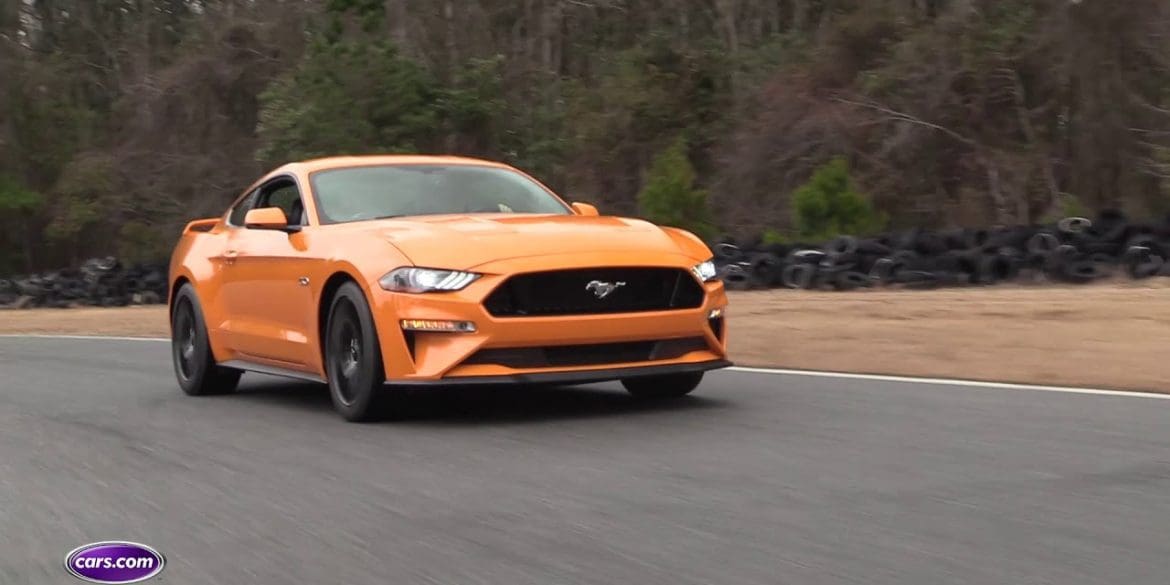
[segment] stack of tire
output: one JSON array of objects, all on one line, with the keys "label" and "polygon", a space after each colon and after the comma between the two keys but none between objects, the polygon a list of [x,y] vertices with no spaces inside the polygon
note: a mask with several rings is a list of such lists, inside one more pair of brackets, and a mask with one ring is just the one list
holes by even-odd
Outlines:
[{"label": "stack of tire", "polygon": [[719,271],[729,289],[740,290],[776,288],[842,290],[876,287],[927,288],[992,285],[1007,282],[1052,282],[1082,284],[1118,276],[1139,279],[1170,275],[1170,263],[1165,262],[1170,245],[1170,217],[1159,223],[1134,223],[1118,210],[1105,210],[1094,219],[1073,216],[1050,225],[1000,227],[938,231],[915,229],[863,238],[844,234],[824,243],[763,244],[758,237],[738,240],[727,236],[711,243]]},{"label": "stack of tire", "polygon": [[0,280],[0,308],[62,308],[80,306],[124,306],[134,304],[156,304],[165,302],[167,294],[167,266],[158,264],[135,264],[127,266],[114,257],[88,259],[78,268],[52,271]]}]

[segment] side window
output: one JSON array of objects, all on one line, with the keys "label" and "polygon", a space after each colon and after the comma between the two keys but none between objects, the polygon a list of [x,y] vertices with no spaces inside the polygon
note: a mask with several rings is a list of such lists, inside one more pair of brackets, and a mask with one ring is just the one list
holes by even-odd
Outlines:
[{"label": "side window", "polygon": [[290,225],[305,225],[303,204],[296,183],[290,179],[281,179],[261,187],[261,196],[257,207],[278,207],[283,211]]},{"label": "side window", "polygon": [[229,214],[228,223],[233,226],[243,226],[246,213],[250,210],[257,197],[259,190],[254,190],[239,201]]}]

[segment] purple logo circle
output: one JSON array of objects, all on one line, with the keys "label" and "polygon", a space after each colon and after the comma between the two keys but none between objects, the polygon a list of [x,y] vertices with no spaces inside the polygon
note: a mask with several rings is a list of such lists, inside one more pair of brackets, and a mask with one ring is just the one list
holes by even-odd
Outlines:
[{"label": "purple logo circle", "polygon": [[124,584],[141,582],[158,575],[163,569],[166,561],[164,556],[152,547],[138,543],[123,541],[107,541],[84,545],[72,551],[65,556],[65,568],[77,578],[94,583],[109,584]]}]

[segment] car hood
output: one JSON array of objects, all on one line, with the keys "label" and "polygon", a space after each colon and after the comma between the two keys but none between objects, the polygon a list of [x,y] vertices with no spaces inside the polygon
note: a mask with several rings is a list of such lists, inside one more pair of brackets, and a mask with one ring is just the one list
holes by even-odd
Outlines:
[{"label": "car hood", "polygon": [[404,253],[415,265],[440,268],[469,269],[490,262],[522,257],[591,252],[659,252],[677,255],[683,252],[673,238],[654,224],[641,220],[604,216],[583,216],[474,214],[425,216],[380,221],[371,229]]}]

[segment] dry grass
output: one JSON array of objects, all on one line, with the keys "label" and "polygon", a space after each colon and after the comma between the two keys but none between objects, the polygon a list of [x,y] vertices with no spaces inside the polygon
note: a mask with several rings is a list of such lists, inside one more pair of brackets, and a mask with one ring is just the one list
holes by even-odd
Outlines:
[{"label": "dry grass", "polygon": [[41,334],[99,335],[124,336],[163,337],[169,336],[166,307],[161,305],[114,308],[34,309],[0,311],[0,334],[26,333]]},{"label": "dry grass", "polygon": [[[998,288],[937,291],[868,291],[848,293],[773,291],[732,294],[730,314],[732,357],[738,364],[842,371],[1164,391],[1170,391],[1170,362],[1164,355],[1170,344],[1170,286],[1125,283],[1071,288]],[[0,333],[97,334],[127,336],[167,336],[166,309],[154,306],[107,309],[30,310],[0,312]]]},{"label": "dry grass", "polygon": [[1170,344],[1170,289],[1122,284],[1071,288],[1007,288],[936,291],[869,291],[848,293],[758,292],[738,294],[733,298],[729,316],[732,357],[740,364],[887,374],[1147,390],[1170,391],[1170,363],[1165,356]]}]

